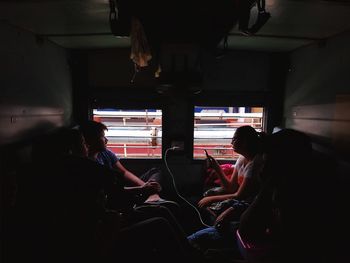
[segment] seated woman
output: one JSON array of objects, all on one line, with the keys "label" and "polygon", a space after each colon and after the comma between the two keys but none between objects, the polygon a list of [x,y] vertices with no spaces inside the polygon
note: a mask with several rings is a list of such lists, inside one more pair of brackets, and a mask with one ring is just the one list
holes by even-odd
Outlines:
[{"label": "seated woman", "polygon": [[[201,208],[208,208],[208,211],[212,213],[213,217],[210,221],[215,221],[217,216],[219,216],[226,208],[231,207],[233,208],[230,214],[232,218],[238,220],[240,215],[253,199],[259,190],[260,184],[259,174],[262,164],[261,148],[262,142],[261,136],[255,129],[250,126],[241,126],[236,131],[233,137],[232,142],[233,150],[240,155],[235,165],[235,168],[231,177],[227,177],[219,164],[212,156],[208,155],[208,159],[210,163],[210,167],[216,172],[220,180],[224,194],[206,196],[199,201],[198,206]],[[213,222],[209,222],[209,224],[213,224]]]},{"label": "seated woman", "polygon": [[[196,247],[204,251],[213,248],[218,249],[229,248],[236,252],[241,252],[242,256],[250,260],[278,258],[283,255],[285,260],[293,256],[294,261],[305,251],[307,245],[312,246],[310,231],[313,229],[310,223],[314,218],[310,212],[310,201],[314,199],[310,195],[311,179],[310,181],[311,147],[309,138],[304,134],[295,130],[285,129],[267,137],[264,147],[264,165],[261,173],[262,185],[261,189],[251,205],[242,213],[240,222],[233,222],[225,226],[219,222],[214,227],[201,230],[188,237],[189,241]],[[301,184],[295,184],[296,180]]]}]

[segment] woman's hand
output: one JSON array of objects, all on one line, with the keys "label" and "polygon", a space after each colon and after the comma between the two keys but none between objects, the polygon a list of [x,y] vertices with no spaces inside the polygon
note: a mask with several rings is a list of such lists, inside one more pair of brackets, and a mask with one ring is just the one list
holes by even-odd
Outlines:
[{"label": "woman's hand", "polygon": [[219,164],[215,158],[210,155],[207,156],[207,157],[209,164],[209,166],[217,172],[220,172],[221,170],[220,164]]},{"label": "woman's hand", "polygon": [[208,196],[203,198],[198,202],[199,209],[200,208],[202,208],[208,206],[213,203],[218,201],[222,201],[221,200],[220,196]]},{"label": "woman's hand", "polygon": [[220,228],[224,227],[228,225],[230,221],[232,221],[233,218],[235,214],[234,212],[234,208],[233,207],[229,207],[216,218],[215,223],[214,222],[215,227]]}]

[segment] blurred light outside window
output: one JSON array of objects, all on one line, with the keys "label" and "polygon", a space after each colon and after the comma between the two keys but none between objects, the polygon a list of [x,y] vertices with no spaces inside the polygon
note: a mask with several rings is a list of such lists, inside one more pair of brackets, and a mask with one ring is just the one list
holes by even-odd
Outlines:
[{"label": "blurred light outside window", "polygon": [[108,129],[105,134],[108,140],[107,148],[114,152],[119,158],[141,158],[145,159],[150,158],[162,158],[162,111],[158,109],[138,109],[134,110],[118,109],[93,109],[93,120],[104,123]]},{"label": "blurred light outside window", "polygon": [[219,160],[222,159],[235,160],[238,158],[238,154],[233,151],[231,143],[233,135],[238,127],[245,125],[249,125],[256,129],[259,132],[263,130],[264,109],[261,107],[215,107],[195,106],[194,111],[194,134],[193,157],[195,159],[202,159],[206,158],[205,151],[203,150],[207,150],[208,154]]}]

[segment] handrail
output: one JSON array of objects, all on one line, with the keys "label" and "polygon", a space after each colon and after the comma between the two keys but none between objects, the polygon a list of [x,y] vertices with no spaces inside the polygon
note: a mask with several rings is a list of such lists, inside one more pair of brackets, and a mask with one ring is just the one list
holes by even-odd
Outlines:
[{"label": "handrail", "polygon": [[262,118],[262,113],[195,113],[195,117],[213,117],[228,118],[232,117],[239,118]]},{"label": "handrail", "polygon": [[108,148],[136,148],[134,149],[143,148],[141,149],[145,148],[149,148],[152,149],[156,148],[160,148],[162,147],[161,145],[155,146],[146,145],[142,146],[142,145],[137,146],[133,145],[126,145],[122,146],[114,145],[108,145]]},{"label": "handrail", "polygon": [[[262,122],[245,122],[237,123],[231,122],[228,122],[224,123],[196,123],[195,122],[194,127],[207,126],[240,126],[248,124],[252,124],[256,126],[258,125],[261,126],[262,124]],[[163,125],[155,124],[128,124],[126,127],[123,123],[123,125],[119,125],[119,123],[115,123],[115,125],[109,125],[108,128],[112,130],[115,126],[116,128],[129,127],[157,127],[161,128],[162,126]]]},{"label": "handrail", "polygon": [[100,117],[146,117],[144,116],[153,117],[160,117],[162,116],[162,112],[141,112],[123,111],[122,112],[116,111],[105,111],[93,110],[93,114]]},{"label": "handrail", "polygon": [[162,125],[158,124],[154,124],[150,123],[146,124],[129,124],[128,122],[128,125],[122,124],[123,125],[118,125],[120,123],[115,123],[116,125],[110,126],[112,125],[108,125],[108,129],[115,127],[162,127]]},{"label": "handrail", "polygon": [[[122,111],[123,112],[115,111],[105,111],[93,110],[93,114],[100,117],[154,117],[162,117],[162,112],[142,112]],[[195,118],[196,117],[211,117],[230,118],[234,117],[237,118],[262,118],[262,113],[222,113],[220,112],[216,113],[210,112],[206,112],[204,113],[194,113]]]},{"label": "handrail", "polygon": [[[155,146],[145,145],[136,145],[138,146],[132,145],[108,145],[108,148],[136,148],[134,149],[141,148],[148,148],[152,149],[157,148],[162,148],[162,146],[160,145]],[[205,150],[203,149],[210,150],[232,150],[232,148],[220,147],[194,147],[194,150]]]},{"label": "handrail", "polygon": [[238,123],[228,122],[226,123],[196,123],[195,122],[194,127],[199,126],[239,126],[246,125],[247,123],[256,125],[260,124],[260,125],[263,123],[259,122],[244,122]]}]

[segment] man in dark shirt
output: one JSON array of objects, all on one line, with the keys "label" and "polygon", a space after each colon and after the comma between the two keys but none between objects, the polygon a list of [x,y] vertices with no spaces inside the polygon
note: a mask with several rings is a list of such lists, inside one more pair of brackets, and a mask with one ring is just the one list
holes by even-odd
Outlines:
[{"label": "man in dark shirt", "polygon": [[96,161],[101,164],[119,172],[123,174],[125,179],[125,182],[133,186],[126,188],[130,190],[136,187],[146,187],[153,191],[152,195],[148,196],[145,202],[152,202],[165,201],[160,198],[159,194],[161,187],[159,183],[160,179],[160,169],[153,168],[143,175],[139,177],[130,171],[123,165],[118,157],[111,151],[106,148],[107,140],[105,136],[105,132],[108,128],[102,123],[94,121],[88,121],[80,126],[80,130],[84,136],[85,139],[88,146],[88,154],[89,158]]}]

